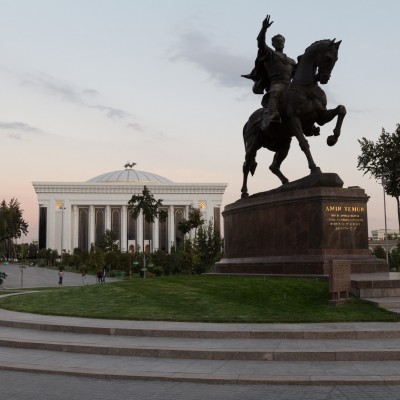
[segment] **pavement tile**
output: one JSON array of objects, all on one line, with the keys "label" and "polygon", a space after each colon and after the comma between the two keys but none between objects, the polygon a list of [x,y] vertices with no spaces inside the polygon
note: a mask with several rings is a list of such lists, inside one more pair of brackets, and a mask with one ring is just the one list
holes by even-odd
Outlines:
[{"label": "pavement tile", "polygon": [[[92,377],[99,379],[121,379],[163,381],[236,384],[300,385],[318,386],[349,385],[376,386],[400,384],[400,323],[249,324],[221,324],[144,321],[119,321],[65,317],[56,317],[11,312],[0,309],[0,370],[31,371]],[[28,273],[25,282],[30,280]],[[294,390],[293,394],[300,394]]]}]

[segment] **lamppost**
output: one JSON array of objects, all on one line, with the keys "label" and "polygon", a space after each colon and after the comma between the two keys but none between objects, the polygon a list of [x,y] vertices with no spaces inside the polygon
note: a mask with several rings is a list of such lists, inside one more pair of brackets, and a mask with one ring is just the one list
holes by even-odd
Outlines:
[{"label": "lamppost", "polygon": [[144,279],[146,279],[146,270],[147,272],[146,264],[146,260],[147,260],[151,261],[149,263],[149,267],[151,267],[153,266],[152,261],[150,257],[151,256],[146,256],[145,252],[144,254],[143,252],[143,269],[142,267],[143,275]]},{"label": "lamppost", "polygon": [[[143,273],[143,278],[146,279],[146,273],[147,269],[146,265],[147,261],[149,261],[148,266],[151,267],[153,266],[151,258],[148,254],[147,256],[143,251],[143,256],[140,254],[139,254],[134,258],[137,259],[143,257],[143,266],[141,269],[141,270]],[[132,263],[136,268],[139,264],[139,263],[140,262],[136,261]]]},{"label": "lamppost", "polygon": [[384,214],[385,232],[386,252],[386,259],[389,264],[389,247],[388,242],[387,225],[386,204],[386,194],[385,189],[386,179],[389,175],[389,172],[382,170],[377,175],[377,177],[381,179],[381,183],[383,188],[384,208]]}]

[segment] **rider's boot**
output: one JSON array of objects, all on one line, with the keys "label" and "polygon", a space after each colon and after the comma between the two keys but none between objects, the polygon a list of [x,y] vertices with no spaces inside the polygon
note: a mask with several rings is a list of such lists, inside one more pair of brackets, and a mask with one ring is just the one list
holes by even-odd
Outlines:
[{"label": "rider's boot", "polygon": [[264,131],[268,128],[269,124],[269,112],[267,108],[264,108],[263,110],[261,122],[261,130]]},{"label": "rider's boot", "polygon": [[271,97],[270,98],[268,103],[269,123],[281,123],[281,117],[278,111],[277,107],[277,103],[275,99]]}]

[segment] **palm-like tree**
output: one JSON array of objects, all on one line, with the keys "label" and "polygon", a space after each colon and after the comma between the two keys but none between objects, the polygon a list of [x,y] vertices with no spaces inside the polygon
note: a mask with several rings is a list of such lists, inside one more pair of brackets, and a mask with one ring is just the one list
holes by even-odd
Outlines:
[{"label": "palm-like tree", "polygon": [[14,239],[18,239],[24,234],[28,233],[28,223],[24,220],[22,215],[23,211],[20,207],[20,204],[17,199],[13,198],[8,202],[8,205],[4,199],[0,205],[0,242],[3,242],[7,253],[9,258],[15,258]]}]

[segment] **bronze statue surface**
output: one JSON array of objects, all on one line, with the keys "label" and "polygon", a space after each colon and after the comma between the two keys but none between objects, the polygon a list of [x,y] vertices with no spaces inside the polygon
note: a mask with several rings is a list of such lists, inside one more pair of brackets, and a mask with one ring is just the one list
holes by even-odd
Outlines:
[{"label": "bronze statue surface", "polygon": [[296,137],[302,150],[306,156],[311,173],[322,173],[313,160],[306,136],[312,136],[319,135],[319,128],[314,126],[315,123],[321,126],[337,117],[337,121],[332,135],[327,138],[328,145],[332,146],[337,142],[346,110],[344,106],[340,105],[333,109],[327,109],[327,101],[325,93],[319,85],[328,83],[333,69],[338,58],[338,52],[341,41],[337,42],[328,39],[316,41],[307,48],[302,56],[298,56],[298,62],[295,66],[292,61],[283,53],[284,39],[281,35],[275,37],[274,51],[265,44],[265,32],[272,23],[268,14],[264,22],[258,38],[258,53],[254,69],[250,74],[243,76],[254,81],[253,91],[258,94],[267,93],[263,98],[262,104],[263,108],[256,110],[249,118],[243,129],[243,136],[246,154],[243,170],[242,198],[248,197],[247,180],[249,172],[253,175],[257,166],[255,158],[258,151],[262,146],[276,153],[269,169],[281,180],[282,184],[286,184],[288,180],[283,174],[280,169],[281,164],[288,154],[292,137]]}]

